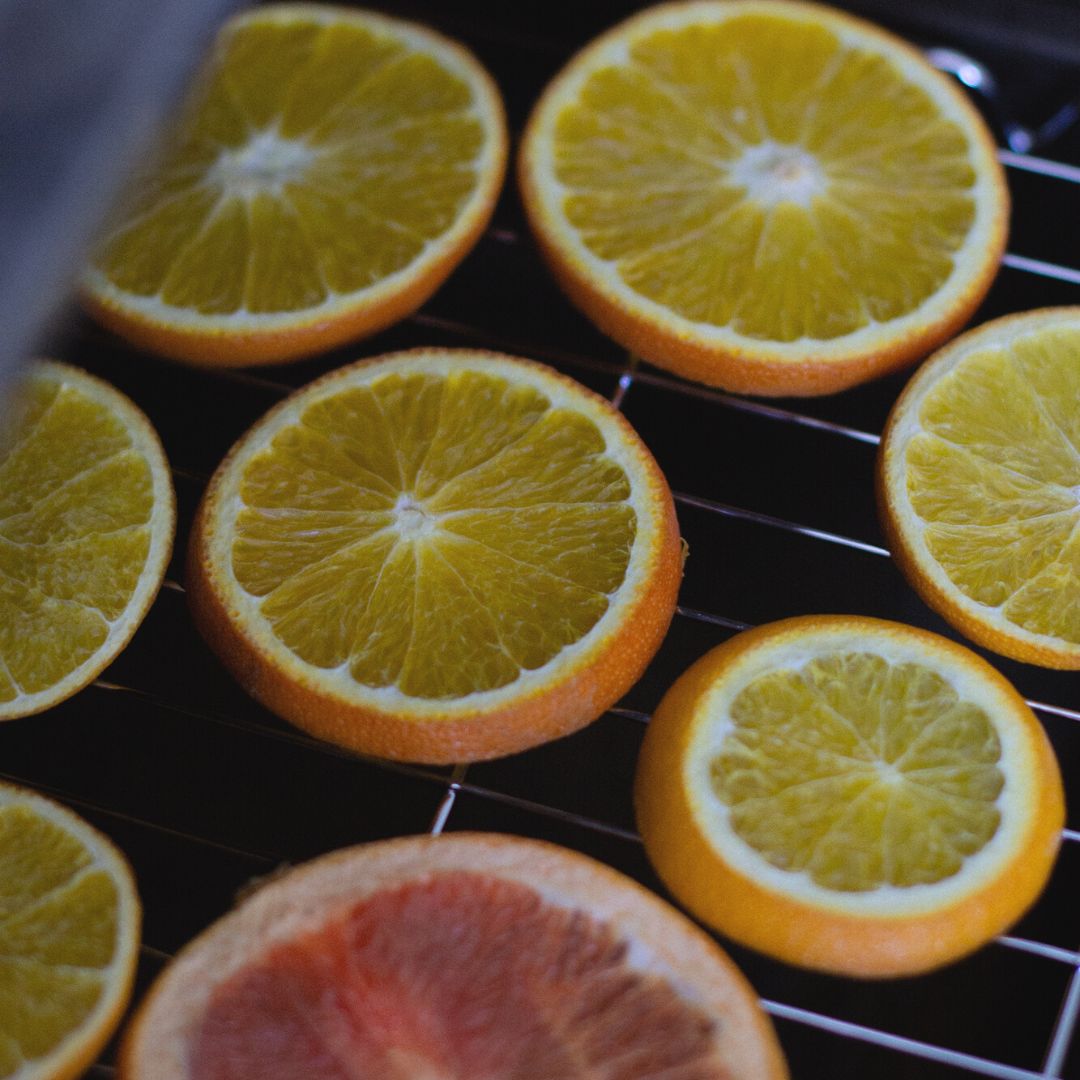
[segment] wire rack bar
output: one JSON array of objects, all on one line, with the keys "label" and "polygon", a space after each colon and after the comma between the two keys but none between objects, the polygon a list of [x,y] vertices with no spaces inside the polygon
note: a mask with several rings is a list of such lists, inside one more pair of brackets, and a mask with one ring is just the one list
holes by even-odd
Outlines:
[{"label": "wire rack bar", "polygon": [[1057,1020],[1043,1069],[1043,1075],[1047,1077],[1058,1077],[1063,1068],[1080,1008],[1080,968],[1073,975]]},{"label": "wire rack bar", "polygon": [[91,684],[91,688],[114,692],[129,693],[151,702],[156,706],[185,717],[235,729],[247,733],[297,745],[314,752],[362,762],[415,778],[441,783],[446,781],[445,775],[416,765],[389,759],[369,757],[291,728],[274,728],[228,715],[186,708],[145,690],[99,680]]},{"label": "wire rack bar", "polygon": [[878,546],[826,531],[803,525],[770,515],[741,508],[681,492],[672,492],[676,502],[717,513],[723,516],[745,520],[816,538],[884,557],[889,557],[889,551]]},{"label": "wire rack bar", "polygon": [[1027,703],[1030,707],[1036,710],[1060,716],[1064,718],[1080,721],[1080,711],[1062,706],[1053,705],[1037,701],[1029,700]]},{"label": "wire rack bar", "polygon": [[[195,844],[247,859],[262,861],[271,867],[289,861],[285,856],[277,853],[250,851],[192,833],[159,824],[125,812],[102,806],[92,801],[51,786],[34,781],[31,785],[35,790],[78,807],[85,811],[99,814],[161,834],[171,836]],[[19,786],[27,786],[29,781],[6,772],[0,772],[0,780]]]},{"label": "wire rack bar", "polygon": [[1032,155],[1019,153],[1004,149],[998,149],[998,159],[1005,166],[1028,172],[1047,176],[1073,183],[1080,184],[1080,167]]},{"label": "wire rack bar", "polygon": [[751,628],[752,624],[705,612],[679,604],[676,610],[677,614],[683,617],[698,621],[720,626],[740,632]]},{"label": "wire rack bar", "polygon": [[787,409],[778,407],[755,399],[741,397],[696,384],[686,382],[652,371],[639,370],[636,374],[636,380],[641,383],[656,386],[750,414],[844,436],[874,446],[880,443],[880,435]]},{"label": "wire rack bar", "polygon": [[762,1006],[775,1017],[807,1025],[829,1033],[875,1045],[1003,1080],[1045,1080],[1049,1074],[1016,1067],[906,1037],[884,1032],[848,1021],[840,1020],[797,1007],[763,999]]},{"label": "wire rack bar", "polygon": [[609,713],[642,723],[648,723],[651,718],[649,714],[644,712],[620,707],[614,707],[607,710]]},{"label": "wire rack bar", "polygon": [[1080,270],[1067,267],[1041,260],[1013,254],[1007,253],[1002,257],[1002,264],[1010,268],[1069,283],[1080,285]]},{"label": "wire rack bar", "polygon": [[1041,957],[1075,966],[1080,965],[1080,952],[1049,945],[1039,942],[1003,935],[995,939],[997,943],[1007,947],[1037,955]]},{"label": "wire rack bar", "polygon": [[459,764],[454,767],[446,793],[435,814],[429,831],[431,835],[438,836],[442,834],[466,775],[468,766],[464,764]]},{"label": "wire rack bar", "polygon": [[601,373],[616,375],[625,369],[616,364],[584,353],[573,352],[498,334],[468,323],[418,312],[409,317],[407,321],[413,325],[471,338],[481,338],[488,348],[503,350],[515,354],[541,358],[553,363],[561,363],[581,367]]},{"label": "wire rack bar", "polygon": [[161,963],[169,963],[173,958],[173,954],[141,942],[139,948],[140,953],[148,958]]}]

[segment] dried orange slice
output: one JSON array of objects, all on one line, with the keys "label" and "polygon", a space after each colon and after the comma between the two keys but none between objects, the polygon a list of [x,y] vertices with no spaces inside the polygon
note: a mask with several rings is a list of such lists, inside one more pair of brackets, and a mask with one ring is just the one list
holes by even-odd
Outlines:
[{"label": "dried orange slice", "polygon": [[907,44],[877,28],[830,8],[785,0],[704,0],[651,7],[608,32],[573,59],[547,89],[528,123],[520,159],[520,181],[530,221],[550,265],[570,297],[617,341],[664,368],[707,383],[756,394],[817,394],[835,391],[914,361],[963,325],[989,286],[1004,248],[1009,203],[1003,176],[987,127],[964,96]]},{"label": "dried orange slice", "polygon": [[130,995],[138,954],[141,913],[134,883],[126,861],[107,839],[66,808],[29,791],[0,783],[0,1076],[8,1080],[68,1080],[82,1075],[115,1029]]},{"label": "dried orange slice", "polygon": [[922,366],[892,409],[878,459],[878,494],[884,527],[897,562],[921,597],[973,641],[1017,659],[1056,668],[1080,669],[1080,424],[1076,404],[1080,397],[1080,307],[1035,311],[990,322],[949,344]]},{"label": "dried orange slice", "polygon": [[648,727],[635,784],[638,821],[649,857],[671,891],[693,912],[729,937],[793,964],[864,977],[912,974],[943,965],[984,944],[1013,923],[1038,896],[1052,870],[1064,821],[1062,784],[1054,753],[1037,719],[1009,683],[976,654],[938,635],[881,620],[835,616],[794,618],[739,634],[698,661],[671,687]]},{"label": "dried orange slice", "polygon": [[420,26],[368,12],[315,4],[276,4],[242,13],[226,25],[159,157],[123,197],[104,233],[84,280],[87,306],[104,324],[139,345],[181,359],[217,366],[287,361],[381,329],[421,306],[471,248],[489,219],[505,172],[506,125],[497,89],[479,63],[464,48]]},{"label": "dried orange slice", "polygon": [[749,986],[713,941],[658,898],[600,863],[549,844],[496,835],[459,834],[403,839],[349,849],[318,859],[265,886],[182,951],[156,983],[127,1034],[121,1056],[122,1080],[211,1080],[272,1075],[337,1080],[347,1077],[468,1077],[472,1080],[566,1080],[604,1075],[648,1080],[681,1076],[780,1080],[787,1075],[775,1037]]},{"label": "dried orange slice", "polygon": [[317,736],[378,756],[437,762],[464,761],[510,753],[577,729],[597,717],[633,684],[659,645],[673,615],[681,569],[681,549],[670,491],[651,456],[621,415],[604,400],[540,364],[465,350],[415,350],[348,366],[318,380],[272,411],[240,441],[214,476],[197,518],[190,550],[189,591],[196,620],[211,645],[250,692],[275,712]]},{"label": "dried orange slice", "polygon": [[32,714],[63,701],[92,681],[127,644],[155,599],[170,555],[175,525],[175,506],[168,463],[156,434],[142,412],[120,392],[95,377],[65,364],[41,361],[31,367],[7,404],[6,429],[0,437],[0,721]]}]

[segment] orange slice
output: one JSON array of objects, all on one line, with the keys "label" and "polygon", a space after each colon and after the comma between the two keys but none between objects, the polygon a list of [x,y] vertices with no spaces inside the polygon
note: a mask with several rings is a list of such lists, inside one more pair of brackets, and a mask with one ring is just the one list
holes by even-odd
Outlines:
[{"label": "orange slice", "polygon": [[6,429],[0,437],[0,721],[36,713],[63,701],[93,680],[127,644],[156,597],[170,555],[175,525],[175,506],[168,464],[160,443],[147,418],[124,395],[102,381],[68,365],[44,361],[33,364],[7,404]]},{"label": "orange slice", "polygon": [[128,864],[108,840],[70,811],[30,791],[0,783],[0,1076],[6,1080],[69,1080],[84,1074],[117,1025],[130,995],[138,954],[141,909]]},{"label": "orange slice", "polygon": [[278,4],[243,12],[226,25],[157,161],[137,178],[109,221],[84,280],[86,304],[104,324],[142,347],[190,361],[218,366],[287,361],[381,329],[421,306],[473,246],[491,215],[505,169],[506,135],[501,99],[489,76],[466,49],[422,27],[370,12],[312,4]]},{"label": "orange slice", "polygon": [[1009,683],[977,655],[947,639],[895,623],[847,616],[793,618],[737,635],[699,660],[672,686],[652,720],[642,749],[635,789],[638,820],[649,857],[671,891],[694,913],[727,936],[792,964],[863,977],[913,974],[945,964],[979,947],[1012,924],[1040,894],[1053,866],[1064,821],[1062,783],[1053,751],[1038,721]]},{"label": "orange slice", "polygon": [[883,523],[895,560],[924,600],[973,641],[1016,659],[1057,668],[1080,669],[1080,426],[1075,405],[1080,398],[1080,307],[1022,313],[989,323],[947,345],[920,369],[893,408],[883,438],[878,463],[878,494]]},{"label": "orange slice", "polygon": [[545,91],[528,124],[520,158],[520,180],[529,220],[553,271],[568,294],[605,332],[643,357],[678,374],[733,390],[762,394],[819,394],[839,390],[914,361],[964,325],[989,286],[1004,248],[1009,206],[1004,179],[989,132],[968,99],[911,47],[880,29],[827,7],[784,0],[703,0],[654,6],[615,27],[574,58]]},{"label": "orange slice", "polygon": [[497,835],[457,834],[403,839],[348,849],[316,860],[265,886],[183,950],[155,984],[127,1034],[121,1057],[121,1080],[219,1080],[276,1075],[338,1080],[354,1077],[467,1077],[471,1080],[566,1080],[604,1075],[664,1080],[670,1077],[739,1077],[779,1080],[787,1075],[775,1037],[749,986],[713,941],[658,898],[600,863],[552,845]]},{"label": "orange slice", "polygon": [[197,517],[190,551],[189,592],[195,618],[207,640],[250,692],[275,712],[319,737],[374,755],[432,762],[464,761],[511,753],[577,729],[597,717],[632,685],[659,646],[673,615],[681,572],[680,542],[670,491],[651,456],[621,415],[602,399],[546,367],[494,354],[435,349],[393,354],[340,369],[308,386],[271,412],[240,441],[214,476]]}]

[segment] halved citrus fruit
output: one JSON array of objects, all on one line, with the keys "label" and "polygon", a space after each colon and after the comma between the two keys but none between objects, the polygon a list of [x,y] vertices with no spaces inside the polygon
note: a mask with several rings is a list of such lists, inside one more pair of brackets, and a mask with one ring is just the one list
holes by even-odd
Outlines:
[{"label": "halved citrus fruit", "polygon": [[66,364],[43,361],[33,364],[6,402],[6,429],[0,439],[0,721],[39,712],[67,698],[93,680],[128,643],[157,594],[171,550],[176,511],[169,470],[160,442],[145,416],[124,395],[102,381]]},{"label": "halved citrus fruit", "polygon": [[349,1077],[571,1080],[575,1077],[780,1079],[787,1074],[774,1034],[750,987],[715,943],[656,896],[603,865],[554,845],[498,835],[458,834],[408,838],[347,849],[316,860],[264,886],[183,950],[155,984],[126,1035],[120,1062],[123,1080],[236,1080],[274,1076],[337,1080]]},{"label": "halved citrus fruit", "polygon": [[963,325],[989,286],[1005,246],[1008,194],[989,131],[967,99],[912,48],[878,28],[830,8],[787,0],[703,0],[652,7],[609,31],[575,57],[546,90],[526,129],[519,165],[525,209],[546,257],[566,292],[605,332],[649,361],[705,383],[757,394],[817,394],[835,391],[914,361]]},{"label": "halved citrus fruit", "polygon": [[1064,821],[1062,784],[1053,750],[1034,715],[1006,679],[970,650],[931,633],[873,618],[808,616],[770,624],[736,636],[699,660],[670,689],[650,723],[640,758],[635,793],[638,821],[650,860],[675,896],[702,919],[729,937],[793,964],[866,978],[913,974],[954,961],[1012,925],[1038,896],[1052,870]]},{"label": "halved citrus fruit", "polygon": [[199,512],[190,549],[189,592],[197,622],[209,642],[248,690],[271,709],[317,736],[378,756],[433,762],[465,761],[511,753],[577,729],[597,717],[633,684],[659,645],[673,616],[683,560],[671,495],[657,465],[624,418],[603,399],[541,365],[494,354],[434,349],[393,354],[340,369],[308,386],[267,415],[240,441],[214,476]]},{"label": "halved citrus fruit", "polygon": [[138,953],[140,930],[140,905],[128,864],[108,840],[72,812],[30,791],[0,783],[0,1077],[15,1080],[64,1080],[78,1076],[90,1065],[118,1023],[130,995]]},{"label": "halved citrus fruit", "polygon": [[312,4],[261,5],[226,24],[186,106],[152,166],[138,176],[109,221],[83,282],[87,306],[104,324],[139,345],[183,360],[217,365],[287,361],[381,329],[421,306],[471,248],[490,218],[505,170],[506,134],[501,100],[491,78],[464,48],[420,26],[369,12]]},{"label": "halved citrus fruit", "polygon": [[973,641],[1013,658],[1056,668],[1080,669],[1080,390],[1080,307],[1036,311],[992,321],[949,344],[922,366],[892,409],[878,458],[878,496],[884,528],[897,563],[924,600]]}]

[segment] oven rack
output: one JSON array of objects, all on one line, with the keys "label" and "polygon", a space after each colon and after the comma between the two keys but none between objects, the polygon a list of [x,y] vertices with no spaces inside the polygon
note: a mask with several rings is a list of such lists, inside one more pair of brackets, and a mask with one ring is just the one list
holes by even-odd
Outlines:
[{"label": "oven rack", "polygon": [[[787,615],[838,610],[894,618],[956,636],[917,599],[894,566],[875,519],[871,479],[879,432],[906,374],[830,397],[803,401],[757,401],[691,384],[628,357],[572,310],[543,269],[509,182],[493,222],[472,255],[421,312],[372,340],[288,367],[246,372],[189,370],[131,349],[74,313],[55,337],[50,352],[108,378],[140,403],[163,437],[178,495],[178,541],[165,586],[131,645],[91,687],[49,713],[0,727],[0,776],[58,797],[110,834],[133,862],[145,906],[145,928],[135,1000],[181,945],[226,909],[251,880],[340,845],[395,835],[470,829],[498,830],[554,840],[603,860],[661,892],[634,829],[630,801],[634,761],[648,715],[671,680],[701,653],[741,629]],[[195,505],[217,461],[253,420],[292,389],[353,358],[420,344],[490,348],[545,361],[609,398],[637,428],[670,479],[691,557],[669,638],[637,687],[594,725],[568,738],[507,760],[446,769],[367,759],[316,741],[277,720],[239,691],[195,634],[184,606],[183,550]],[[721,940],[764,999],[796,1077],[958,1078],[979,1075],[1012,1080],[1080,1080],[1075,1034],[1080,1007],[1080,818],[1071,811],[1056,871],[1043,897],[1017,927],[959,965],[916,978],[872,984],[798,971]],[[1080,145],[1063,144],[1044,156],[1000,150],[1014,198],[1014,228],[1003,268],[975,322],[1025,308],[1080,302],[1080,261],[1065,225],[1080,203]],[[540,43],[506,24],[473,26],[430,5],[385,5],[469,39],[504,88],[516,130],[541,85],[568,54],[566,41]],[[988,657],[1015,683],[1048,730],[1062,765],[1070,803],[1080,802],[1080,722],[1075,676]],[[94,1080],[114,1077],[115,1042],[86,1075]]]}]

